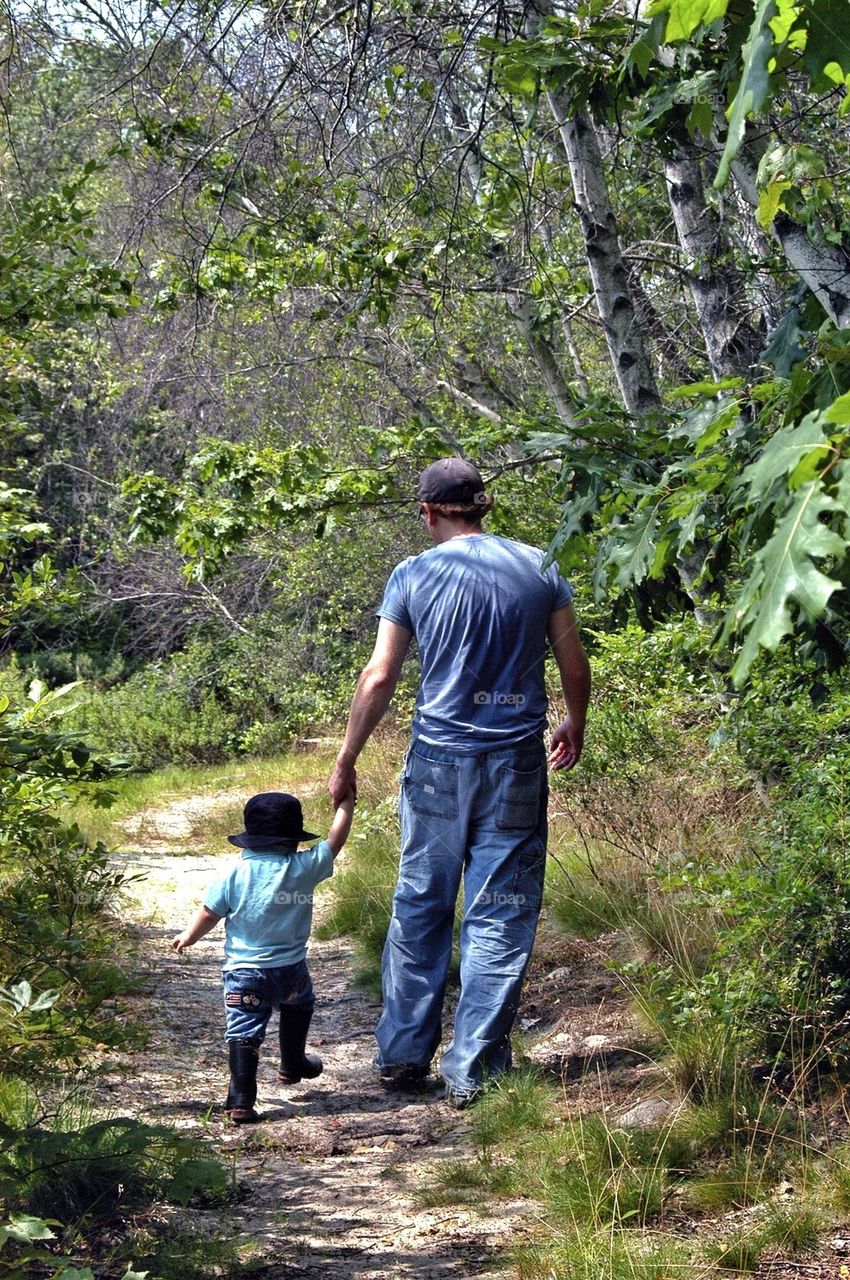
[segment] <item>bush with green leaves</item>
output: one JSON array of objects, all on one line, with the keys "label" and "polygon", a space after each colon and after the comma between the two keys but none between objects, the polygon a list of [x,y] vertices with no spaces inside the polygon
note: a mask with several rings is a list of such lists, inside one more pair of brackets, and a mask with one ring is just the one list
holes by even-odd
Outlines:
[{"label": "bush with green leaves", "polygon": [[200,1143],[166,1126],[146,1124],[129,1116],[104,1115],[86,1093],[77,1091],[52,1106],[23,1082],[11,1080],[0,1091],[0,1196],[9,1211],[47,1217],[64,1224],[88,1221],[108,1221],[119,1210],[161,1197],[184,1206],[198,1194],[219,1199],[227,1190],[227,1176],[221,1164],[209,1158]]},{"label": "bush with green leaves", "polygon": [[103,920],[125,877],[111,865],[104,845],[88,846],[77,827],[63,824],[56,811],[82,796],[97,804],[109,803],[109,767],[95,759],[76,737],[57,726],[57,719],[73,693],[72,687],[49,692],[37,682],[31,686],[27,709],[13,713],[8,706],[0,707],[0,800],[4,817],[0,831],[0,874],[4,903],[0,919],[0,1062],[4,1071],[33,1079],[85,1060],[94,1046],[123,1043],[127,1034],[114,1015],[114,999],[131,985],[129,977],[114,962],[114,940]]},{"label": "bush with green leaves", "polygon": [[98,749],[123,756],[135,768],[153,768],[168,764],[218,763],[243,753],[262,755],[285,749],[298,734],[339,719],[348,705],[358,672],[367,655],[365,647],[348,641],[340,654],[325,644],[320,655],[314,643],[296,630],[267,619],[254,634],[194,638],[184,650],[143,668],[123,683],[103,691],[89,689],[71,721]]}]

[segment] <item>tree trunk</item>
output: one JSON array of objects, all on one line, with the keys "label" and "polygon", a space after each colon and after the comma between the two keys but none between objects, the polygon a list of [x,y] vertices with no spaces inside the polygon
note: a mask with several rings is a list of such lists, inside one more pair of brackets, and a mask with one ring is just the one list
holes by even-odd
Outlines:
[{"label": "tree trunk", "polygon": [[[783,211],[773,221],[772,231],[788,262],[821,303],[828,315],[839,328],[850,328],[850,256],[845,246],[829,244],[821,234],[813,241],[807,228],[796,222]],[[734,179],[744,199],[755,208],[758,204],[758,188],[754,170],[742,151],[732,167]]]},{"label": "tree trunk", "polygon": [[[637,418],[659,406],[660,398],[629,287],[627,271],[618,237],[616,218],[610,201],[599,144],[591,119],[583,113],[570,114],[570,101],[564,93],[548,91],[547,98],[567,160],[596,303],[625,408]],[[542,18],[552,13],[551,0],[534,0],[526,21],[527,34],[536,35]]]},{"label": "tree trunk", "polygon": [[747,302],[740,274],[728,265],[730,254],[716,211],[706,202],[698,153],[694,147],[681,147],[663,162],[669,198],[678,237],[687,258],[689,269],[688,281],[713,375],[718,379],[744,373],[756,362],[763,340],[747,317]]}]

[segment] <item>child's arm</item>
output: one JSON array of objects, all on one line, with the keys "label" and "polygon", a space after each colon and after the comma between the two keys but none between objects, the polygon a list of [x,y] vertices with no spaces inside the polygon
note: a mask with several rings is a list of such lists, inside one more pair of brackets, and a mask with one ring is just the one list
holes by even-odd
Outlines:
[{"label": "child's arm", "polygon": [[336,811],[330,831],[327,837],[327,841],[335,859],[345,843],[351,827],[355,800],[355,794],[353,788],[349,788],[339,805]]},{"label": "child's arm", "polygon": [[190,923],[183,931],[172,939],[171,946],[179,955],[186,948],[193,944],[212,930],[222,917],[211,911],[206,906],[202,906]]}]

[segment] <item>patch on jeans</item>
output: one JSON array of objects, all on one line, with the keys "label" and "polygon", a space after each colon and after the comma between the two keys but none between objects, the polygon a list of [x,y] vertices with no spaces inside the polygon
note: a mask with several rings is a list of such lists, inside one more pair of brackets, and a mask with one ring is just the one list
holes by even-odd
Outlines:
[{"label": "patch on jeans", "polygon": [[225,999],[225,1004],[230,1007],[239,1007],[251,1009],[256,1009],[262,1004],[262,998],[258,993],[251,991],[235,992],[227,993]]}]

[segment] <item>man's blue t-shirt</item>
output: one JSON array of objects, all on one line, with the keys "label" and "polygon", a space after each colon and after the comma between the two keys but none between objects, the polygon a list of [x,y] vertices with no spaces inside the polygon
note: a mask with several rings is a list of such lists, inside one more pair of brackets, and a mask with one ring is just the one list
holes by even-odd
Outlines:
[{"label": "man's blue t-shirt", "polygon": [[225,917],[225,970],[247,967],[270,968],[294,964],[304,959],[312,922],[313,887],[333,874],[333,852],[325,840],[308,849],[291,853],[243,851],[241,858],[225,875],[209,886],[203,904],[215,914]]},{"label": "man's blue t-shirt", "polygon": [[552,612],[572,602],[573,590],[553,565],[542,571],[543,551],[491,534],[454,537],[398,565],[389,578],[378,615],[411,630],[416,639],[421,659],[421,680],[414,721],[414,738],[432,745],[471,754],[511,745],[545,730],[547,702],[544,681],[547,624]]}]

